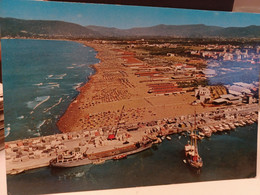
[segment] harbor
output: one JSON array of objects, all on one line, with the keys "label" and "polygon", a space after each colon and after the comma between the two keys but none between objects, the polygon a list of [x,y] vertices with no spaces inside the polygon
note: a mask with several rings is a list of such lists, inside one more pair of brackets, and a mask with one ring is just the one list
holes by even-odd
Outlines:
[{"label": "harbor", "polygon": [[[27,103],[27,109],[18,109],[24,111],[13,117],[17,123],[11,122],[12,115],[7,124],[8,136],[5,144],[8,180],[8,185],[17,185],[20,179],[25,179],[31,175],[42,177],[46,173],[53,182],[68,183],[74,180],[75,188],[63,188],[67,193],[70,189],[81,190],[88,190],[187,182],[225,179],[254,177],[255,173],[256,151],[255,143],[258,113],[259,109],[257,91],[259,83],[256,76],[252,76],[253,82],[249,84],[238,82],[231,86],[217,85],[208,86],[202,85],[191,86],[196,82],[201,83],[210,78],[200,73],[205,67],[196,66],[192,67],[183,63],[161,66],[162,60],[157,61],[155,56],[150,56],[149,60],[140,60],[140,53],[127,51],[124,45],[117,44],[113,42],[85,41],[78,43],[67,41],[55,41],[51,44],[58,45],[57,50],[63,45],[74,45],[72,53],[92,53],[88,58],[91,65],[83,64],[86,59],[78,60],[78,56],[69,62],[65,72],[63,62],[60,61],[58,71],[37,77],[37,82],[30,83],[38,94],[33,98],[22,101]],[[192,165],[192,161],[188,162],[188,153],[194,157],[192,150],[185,153],[185,146],[193,135],[191,129],[197,129],[196,140],[199,161],[203,162],[195,171]],[[130,182],[126,178],[116,184],[107,180],[108,175],[124,173],[127,168],[129,177],[134,178],[138,175],[135,181]],[[83,81],[70,80],[70,73],[73,69],[75,77],[82,72]],[[57,192],[58,186],[54,186],[49,189],[43,189],[37,185],[43,192]],[[237,153],[237,148],[243,147],[250,151]],[[43,40],[36,40],[42,45],[46,46],[51,43]],[[206,63],[204,60],[190,60],[189,63]],[[31,40],[18,40],[30,45]],[[78,186],[82,183],[90,182],[85,186]],[[156,176],[165,178],[160,182]],[[58,94],[54,95],[49,94],[49,90]],[[155,176],[150,170],[157,170]],[[220,172],[216,171],[216,167],[221,167]],[[86,68],[91,71],[83,72]],[[144,73],[142,68],[148,69]],[[117,182],[117,177],[112,180]],[[26,122],[26,126],[20,125]],[[49,184],[45,179],[44,183]],[[75,184],[79,180],[79,185]]]},{"label": "harbor", "polygon": [[[257,124],[238,127],[232,131],[226,131],[214,134],[209,138],[204,139],[198,142],[200,156],[202,157],[204,164],[200,174],[190,168],[187,164],[183,163],[184,155],[184,147],[189,138],[182,135],[180,139],[178,134],[170,135],[171,141],[164,139],[162,143],[152,145],[154,146],[142,152],[131,155],[126,158],[119,160],[108,160],[104,163],[98,164],[91,164],[71,168],[63,167],[44,167],[26,171],[20,174],[14,175],[7,175],[9,186],[17,186],[14,188],[10,189],[10,193],[29,194],[38,194],[40,190],[43,193],[57,193],[77,191],[115,189],[124,188],[128,187],[175,184],[204,181],[213,181],[220,180],[250,178],[255,177],[256,157]],[[41,178],[41,182],[35,180],[28,182],[31,177],[36,178]],[[47,189],[42,183],[49,185]],[[23,189],[22,193],[19,189]],[[110,178],[113,174],[113,179]]]},{"label": "harbor", "polygon": [[[181,136],[187,136],[194,125],[194,115],[183,115],[183,116],[172,118],[165,118],[161,120],[157,120],[144,123],[132,124],[128,126],[121,124],[118,128],[116,136],[112,139],[109,137],[114,130],[114,127],[105,127],[89,131],[71,132],[29,139],[18,140],[5,143],[6,155],[7,174],[16,174],[31,169],[52,165],[54,166],[58,163],[60,167],[70,167],[91,164],[95,164],[99,161],[112,159],[120,155],[130,155],[142,151],[162,142],[162,137],[173,134],[178,134]],[[236,127],[248,125],[257,122],[258,116],[258,104],[250,104],[252,105],[232,106],[220,108],[215,111],[196,114],[197,126],[200,133],[200,138],[209,137],[214,133],[220,133],[234,130],[234,126]]]},{"label": "harbor", "polygon": [[[80,44],[73,42],[56,42],[60,45],[74,45],[73,53],[79,50],[96,55],[95,59],[89,58],[91,62],[100,61],[91,67],[91,71],[95,70],[95,74],[89,74],[84,84],[73,84],[73,88],[77,90],[76,96],[71,101],[67,109],[62,108],[64,112],[59,111],[60,115],[52,115],[54,108],[58,109],[66,98],[67,103],[71,97],[56,96],[56,102],[52,100],[52,105],[42,107],[53,99],[50,95],[42,94],[33,101],[27,101],[29,115],[16,117],[17,121],[28,121],[37,122],[37,131],[32,138],[19,139],[14,141],[5,142],[7,169],[7,174],[17,174],[29,170],[47,166],[54,167],[74,167],[86,165],[94,165],[105,164],[111,160],[120,160],[137,153],[142,153],[167,140],[172,142],[170,135],[178,134],[178,138],[193,136],[192,130],[196,127],[196,142],[210,137],[215,134],[222,134],[233,131],[238,127],[254,125],[257,121],[259,106],[256,92],[259,82],[255,81],[251,84],[236,83],[237,87],[233,87],[232,92],[222,85],[206,86],[199,85],[194,88],[193,83],[203,83],[207,78],[201,72],[206,68],[200,63],[206,63],[206,60],[195,60],[189,59],[189,64],[174,62],[174,65],[170,65],[155,56],[151,56],[147,59],[140,60],[140,52],[126,49],[125,45],[120,42],[95,40],[91,41],[79,41]],[[68,84],[67,74],[76,67],[82,67],[71,61],[72,65],[67,68],[66,73],[43,75],[44,80],[54,79],[61,82],[54,86],[62,86],[62,81]],[[43,130],[51,131],[50,121],[54,127],[53,121],[57,121],[57,126],[61,133],[56,129],[49,135],[43,136]],[[39,121],[34,118],[36,112],[40,117],[44,117],[43,113],[48,117],[54,117],[47,120]],[[39,89],[45,84],[39,80],[37,86],[34,82],[32,86]],[[42,41],[47,46],[55,43]],[[53,83],[48,83],[48,87],[53,85]],[[58,68],[62,71],[62,65]],[[31,132],[31,128],[25,130]],[[75,74],[83,71],[78,70]],[[16,135],[12,132],[11,136]],[[18,40],[22,42],[27,40]]]}]

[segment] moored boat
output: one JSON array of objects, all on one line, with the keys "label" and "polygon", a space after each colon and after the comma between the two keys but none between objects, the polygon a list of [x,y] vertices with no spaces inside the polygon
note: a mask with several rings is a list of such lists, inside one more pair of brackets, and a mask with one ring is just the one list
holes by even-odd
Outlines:
[{"label": "moored boat", "polygon": [[105,162],[105,159],[99,159],[95,161],[93,161],[93,164],[97,165],[102,164]]},{"label": "moored boat", "polygon": [[115,156],[113,159],[113,160],[117,160],[122,159],[127,157],[127,155],[126,154],[122,154],[122,155]]},{"label": "moored boat", "polygon": [[[194,168],[199,169],[203,166],[203,162],[202,159],[199,154],[198,151],[197,141],[198,137],[196,130],[192,129],[190,136],[191,139],[188,142],[185,146],[185,152],[186,160],[190,166]],[[195,118],[195,129],[196,127],[196,117]],[[195,115],[196,116],[196,112]]]},{"label": "moored boat", "polygon": [[236,128],[234,124],[230,122],[229,124],[228,122],[229,127],[234,130]]}]

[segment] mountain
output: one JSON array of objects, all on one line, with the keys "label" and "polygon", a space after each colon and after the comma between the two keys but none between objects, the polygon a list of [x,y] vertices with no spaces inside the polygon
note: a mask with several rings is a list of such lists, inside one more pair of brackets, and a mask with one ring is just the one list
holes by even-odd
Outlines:
[{"label": "mountain", "polygon": [[102,32],[103,35],[109,37],[119,36],[123,37],[127,36],[138,37],[187,37],[203,37],[214,36],[214,32],[222,29],[224,29],[220,27],[201,25],[203,24],[195,25],[164,25],[163,24],[159,25],[150,27],[134,28],[123,30],[118,29],[114,28],[107,28],[96,26],[89,26],[85,27],[90,29],[98,32]]},{"label": "mountain", "polygon": [[252,26],[242,27],[231,27],[225,28],[220,31],[217,31],[218,36],[223,37],[235,37],[239,38],[240,37],[255,38],[259,38],[260,36],[260,26],[250,25]]},{"label": "mountain", "polygon": [[260,38],[260,26],[236,27],[229,27],[227,28],[215,26],[207,26],[202,24],[190,25],[166,25],[162,24],[157,26],[126,29],[111,28],[99,26],[83,26],[76,24],[67,22],[57,21],[29,20],[25,20],[10,18],[0,18],[0,23],[2,30],[2,36],[19,37],[45,37],[58,38],[56,37],[64,38],[103,38],[105,37],[110,38],[143,37],[164,37],[197,38],[211,38],[215,37],[232,38]]},{"label": "mountain", "polygon": [[93,31],[82,26],[77,24],[59,21],[55,21],[33,20],[25,20],[10,18],[0,18],[1,29],[1,33],[3,37],[8,36],[15,37],[19,36],[32,37],[84,37],[99,36],[98,32],[93,32]]}]

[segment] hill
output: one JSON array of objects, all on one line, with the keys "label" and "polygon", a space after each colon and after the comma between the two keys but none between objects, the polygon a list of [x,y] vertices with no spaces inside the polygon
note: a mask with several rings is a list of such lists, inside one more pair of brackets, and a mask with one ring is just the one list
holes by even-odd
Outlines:
[{"label": "hill", "polygon": [[12,37],[31,37],[54,38],[112,38],[119,37],[117,38],[136,37],[164,37],[187,38],[213,38],[217,37],[228,38],[260,38],[260,26],[236,27],[229,27],[227,28],[215,26],[207,26],[202,24],[190,25],[165,25],[163,24],[150,27],[143,27],[127,29],[110,28],[106,27],[98,26],[83,26],[76,24],[67,22],[59,21],[30,20],[25,20],[10,18],[0,18],[0,22],[2,30],[2,36],[5,37],[7,36]]},{"label": "hill", "polygon": [[1,33],[3,37],[7,36],[16,37],[46,37],[44,38],[53,37],[85,37],[100,36],[97,33],[80,25],[72,23],[65,22],[59,21],[55,21],[33,20],[25,20],[10,18],[0,18],[1,30],[2,28]]}]

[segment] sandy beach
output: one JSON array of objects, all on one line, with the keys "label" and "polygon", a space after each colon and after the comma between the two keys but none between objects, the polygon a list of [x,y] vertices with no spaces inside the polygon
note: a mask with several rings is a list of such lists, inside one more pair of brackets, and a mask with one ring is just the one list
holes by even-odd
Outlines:
[{"label": "sandy beach", "polygon": [[167,96],[151,94],[148,93],[149,89],[148,84],[161,83],[165,81],[147,82],[142,82],[146,79],[147,80],[150,78],[139,77],[134,69],[130,67],[124,66],[125,61],[130,55],[133,62],[143,63],[141,61],[135,58],[134,54],[129,53],[119,46],[108,43],[85,42],[79,42],[93,48],[98,52],[96,57],[100,59],[100,63],[93,65],[96,71],[96,72],[85,85],[78,89],[80,93],[74,101],[70,105],[67,110],[57,123],[59,129],[63,132],[79,131],[83,129],[88,130],[106,126],[115,126],[119,121],[119,117],[122,111],[122,120],[127,124],[156,120],[168,117],[174,117],[189,114],[193,114],[195,110],[198,112],[205,112],[216,109],[213,107],[204,107],[200,105],[195,106],[190,104],[196,99],[194,96],[194,92],[188,92],[183,94],[171,95]]},{"label": "sandy beach", "polygon": [[[206,105],[198,103],[193,104],[196,99],[194,91],[190,88],[180,88],[172,77],[172,73],[168,71],[159,63],[150,64],[140,60],[132,50],[127,50],[124,45],[95,41],[89,42],[85,41],[80,43],[95,49],[100,62],[92,65],[96,72],[88,79],[90,80],[79,88],[79,95],[75,98],[57,124],[62,133],[34,138],[5,142],[7,169],[7,174],[17,174],[26,170],[47,166],[69,167],[90,164],[99,164],[106,160],[119,158],[139,152],[149,148],[154,144],[161,143],[169,135],[179,133],[179,136],[187,136],[191,129],[196,126],[200,132],[198,139],[209,137],[214,133],[233,130],[237,127],[253,124],[257,121],[257,104],[226,105]],[[50,97],[46,97],[43,101],[35,105],[36,108]],[[193,115],[196,109],[197,116]]]}]

